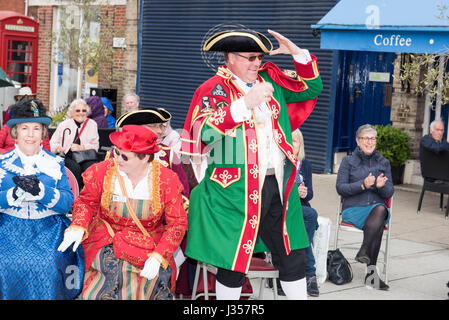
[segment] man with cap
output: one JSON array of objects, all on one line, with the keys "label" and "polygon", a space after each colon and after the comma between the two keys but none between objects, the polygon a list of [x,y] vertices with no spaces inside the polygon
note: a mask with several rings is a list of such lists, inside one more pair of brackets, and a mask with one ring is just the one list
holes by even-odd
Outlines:
[{"label": "man with cap", "polygon": [[[36,93],[32,93],[32,91],[30,87],[21,87],[18,92],[18,94],[14,96],[15,103],[16,102],[17,102],[23,99],[23,98],[31,100],[35,100],[36,98]],[[5,114],[5,116],[3,120],[3,125],[5,125],[6,121],[9,119],[10,115],[10,110],[12,106],[9,106],[6,111]]]},{"label": "man with cap", "polygon": [[154,156],[165,166],[172,170],[176,173],[184,188],[182,193],[185,207],[187,209],[189,201],[189,185],[186,174],[181,165],[180,160],[172,148],[161,143],[163,137],[167,128],[168,122],[171,118],[171,115],[166,109],[150,107],[144,109],[128,112],[119,117],[116,122],[116,129],[130,124],[143,126],[154,132],[158,137],[158,144],[160,151]]},{"label": "man with cap", "polygon": [[[217,74],[206,81],[195,91],[183,129],[181,153],[199,157],[209,150],[209,163],[204,178],[192,192],[190,199],[188,240],[186,254],[192,258],[218,267],[216,286],[217,299],[239,299],[244,278],[248,271],[253,253],[270,250],[273,264],[279,271],[281,286],[288,299],[306,299],[305,258],[305,248],[309,245],[303,220],[300,201],[295,180],[297,160],[293,154],[291,133],[305,121],[312,111],[322,87],[317,65],[317,59],[306,50],[301,49],[287,38],[276,32],[267,30],[279,43],[279,48],[274,50],[269,39],[261,33],[246,29],[217,32],[205,42],[203,50],[224,52],[226,65],[219,67]],[[282,72],[274,63],[261,64],[265,53],[292,55],[296,71]]]}]

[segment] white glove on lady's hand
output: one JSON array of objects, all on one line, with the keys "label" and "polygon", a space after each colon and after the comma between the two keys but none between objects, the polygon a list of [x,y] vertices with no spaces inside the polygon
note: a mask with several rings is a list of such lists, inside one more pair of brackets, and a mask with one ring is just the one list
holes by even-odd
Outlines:
[{"label": "white glove on lady's hand", "polygon": [[75,252],[80,244],[82,240],[84,234],[84,230],[78,229],[72,229],[74,230],[69,230],[64,233],[64,237],[63,240],[59,246],[57,250],[63,252],[65,252],[68,247],[73,244],[73,252]]},{"label": "white glove on lady's hand", "polygon": [[140,274],[141,277],[144,277],[150,280],[154,279],[158,273],[161,265],[159,261],[153,257],[149,257],[145,262],[144,267]]}]

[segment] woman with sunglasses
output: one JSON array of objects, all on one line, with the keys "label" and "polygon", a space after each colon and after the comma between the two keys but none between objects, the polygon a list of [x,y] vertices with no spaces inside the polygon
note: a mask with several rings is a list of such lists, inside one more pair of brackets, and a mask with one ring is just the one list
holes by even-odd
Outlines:
[{"label": "woman with sunglasses", "polygon": [[[384,226],[390,218],[388,209],[385,205],[385,199],[391,198],[394,192],[389,161],[376,150],[377,132],[373,126],[366,124],[359,127],[356,133],[357,146],[353,153],[343,158],[338,171],[336,186],[337,192],[342,198],[342,220],[363,230],[363,243],[354,260],[368,265],[368,272],[365,278],[366,285],[381,290],[388,290],[389,286],[377,276],[376,264],[381,244]],[[378,285],[374,286],[371,282],[374,278],[379,279]]]},{"label": "woman with sunglasses", "polygon": [[64,252],[73,244],[74,250],[82,243],[86,259],[86,271],[83,291],[80,297],[86,299],[172,299],[176,270],[173,254],[180,244],[187,228],[187,215],[184,209],[181,193],[182,187],[176,174],[154,159],[154,154],[158,152],[157,135],[150,130],[140,125],[125,125],[120,132],[110,133],[110,139],[115,147],[116,156],[94,165],[83,174],[85,186],[73,204],[73,220],[64,237],[59,249]]},{"label": "woman with sunglasses", "polygon": [[81,175],[86,169],[96,162],[96,160],[89,160],[79,163],[72,158],[72,153],[92,149],[98,152],[99,146],[99,137],[97,123],[87,117],[90,112],[90,108],[84,100],[80,99],[75,99],[70,105],[67,112],[68,118],[59,124],[56,129],[50,140],[51,152],[61,155],[65,157],[65,164],[76,177],[80,190],[83,185],[83,181]]}]

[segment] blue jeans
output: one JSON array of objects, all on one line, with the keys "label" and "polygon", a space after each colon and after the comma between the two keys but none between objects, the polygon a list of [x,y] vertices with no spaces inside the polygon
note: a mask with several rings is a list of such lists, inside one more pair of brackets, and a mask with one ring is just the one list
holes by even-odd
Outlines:
[{"label": "blue jeans", "polygon": [[[318,220],[317,222],[318,215],[316,210],[308,206],[302,206],[303,218],[310,245],[312,243],[315,231],[318,227]],[[315,261],[311,245],[306,248],[306,276],[314,276],[316,271],[315,265]]]}]

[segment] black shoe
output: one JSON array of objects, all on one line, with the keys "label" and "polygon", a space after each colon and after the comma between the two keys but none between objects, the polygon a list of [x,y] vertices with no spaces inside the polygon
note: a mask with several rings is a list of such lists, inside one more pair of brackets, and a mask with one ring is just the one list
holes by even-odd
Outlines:
[{"label": "black shoe", "polygon": [[314,297],[318,297],[319,295],[319,291],[316,277],[315,275],[313,276],[309,276],[311,277],[306,276],[307,288],[307,294],[310,296]]},{"label": "black shoe", "polygon": [[355,258],[355,260],[361,263],[369,265],[370,261],[370,259],[367,253],[367,249],[365,245],[362,245],[360,249]]},{"label": "black shoe", "polygon": [[[277,286],[276,284],[278,295],[281,296],[286,296],[284,292],[280,283],[279,279],[277,279]],[[269,288],[273,288],[273,282],[271,278],[269,278],[268,280],[267,278],[267,283]]]},{"label": "black shoe", "polygon": [[277,285],[278,295],[281,296],[286,296],[286,294],[284,292],[280,283],[280,280],[278,279],[276,279]]},{"label": "black shoe", "polygon": [[369,265],[368,270],[371,268],[375,268],[373,270],[369,271],[368,272],[365,277],[365,285],[368,287],[376,289],[385,291],[389,290],[389,286],[381,279],[380,278],[375,267],[376,266],[370,266]]}]

